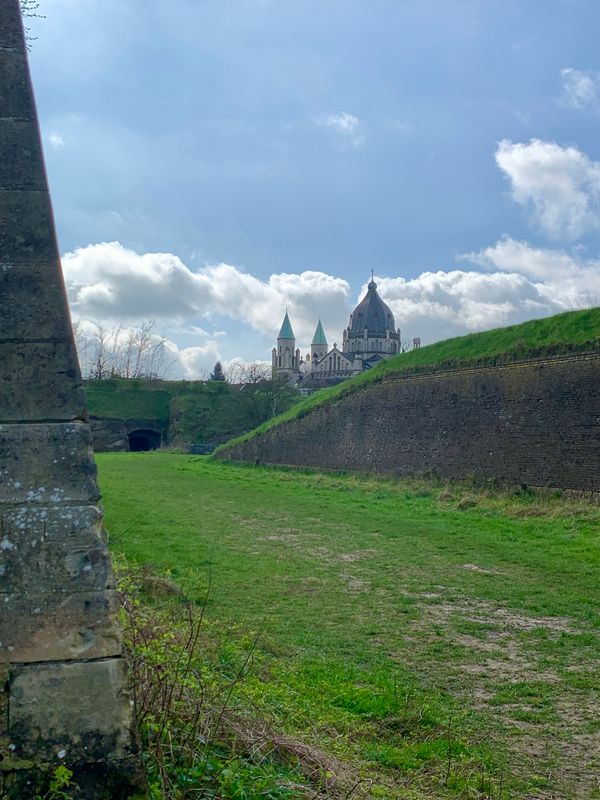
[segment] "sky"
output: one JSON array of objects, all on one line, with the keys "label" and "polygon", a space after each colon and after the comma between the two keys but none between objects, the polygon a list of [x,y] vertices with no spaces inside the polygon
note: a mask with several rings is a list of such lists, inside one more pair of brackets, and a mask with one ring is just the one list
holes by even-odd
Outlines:
[{"label": "sky", "polygon": [[31,64],[65,275],[73,316],[89,326],[135,328],[151,318],[176,353],[171,377],[199,377],[218,360],[267,360],[287,306],[301,348],[306,349],[320,316],[330,343],[340,343],[343,330],[374,269],[381,295],[391,307],[405,342],[418,335],[424,343],[600,303],[600,51],[597,46],[600,12],[598,0],[40,0],[44,19],[32,20]]}]

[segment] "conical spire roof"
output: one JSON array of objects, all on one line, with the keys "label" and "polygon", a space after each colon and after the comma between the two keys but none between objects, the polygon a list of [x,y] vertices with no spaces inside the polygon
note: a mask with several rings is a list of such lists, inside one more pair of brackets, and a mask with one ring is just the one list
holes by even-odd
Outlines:
[{"label": "conical spire roof", "polygon": [[285,315],[278,337],[278,338],[287,339],[295,339],[295,337],[288,314],[287,309]]},{"label": "conical spire roof", "polygon": [[322,324],[320,318],[313,337],[312,345],[323,345],[327,346],[327,341]]}]

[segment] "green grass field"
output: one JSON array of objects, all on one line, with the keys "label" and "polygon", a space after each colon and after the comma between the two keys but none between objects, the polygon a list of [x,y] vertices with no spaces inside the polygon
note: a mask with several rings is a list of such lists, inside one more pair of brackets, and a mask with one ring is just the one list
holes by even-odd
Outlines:
[{"label": "green grass field", "polygon": [[207,615],[236,653],[260,631],[253,665],[232,699],[243,710],[339,761],[357,781],[356,796],[391,798],[600,798],[600,509],[589,501],[523,492],[509,493],[421,481],[394,481],[358,476],[289,471],[231,465],[197,457],[158,452],[150,454],[101,454],[97,455],[112,553],[166,575],[200,603],[211,581]]},{"label": "green grass field", "polygon": [[312,408],[332,402],[339,398],[365,387],[402,374],[441,368],[454,368],[485,363],[492,364],[529,358],[595,349],[600,346],[600,307],[569,312],[511,326],[449,339],[399,355],[381,363],[376,367],[331,388],[317,392],[278,416],[267,421],[255,429],[225,444],[225,448],[234,442],[247,440],[285,421],[306,415]]}]

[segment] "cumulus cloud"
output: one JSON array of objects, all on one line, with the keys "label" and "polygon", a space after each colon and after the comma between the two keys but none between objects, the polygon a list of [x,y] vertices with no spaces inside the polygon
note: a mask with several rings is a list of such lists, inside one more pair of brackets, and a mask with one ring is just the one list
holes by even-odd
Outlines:
[{"label": "cumulus cloud", "polygon": [[314,331],[315,319],[326,313],[332,324],[341,328],[348,312],[349,285],[345,280],[317,271],[305,271],[301,273],[276,273],[263,281],[230,265],[222,263],[193,271],[176,256],[168,253],[137,253],[114,241],[82,248],[63,256],[63,268],[72,310],[76,317],[131,323],[151,318],[190,322],[199,318],[220,315],[236,319],[258,331],[276,335],[285,309],[289,309],[298,339],[307,341]]},{"label": "cumulus cloud", "polygon": [[331,129],[351,143],[353,147],[359,148],[366,142],[366,137],[361,131],[359,117],[345,112],[323,115],[315,121],[318,125]]},{"label": "cumulus cloud", "polygon": [[560,279],[580,269],[572,256],[562,251],[534,247],[525,242],[515,240],[510,237],[505,236],[494,245],[477,252],[470,253],[459,257],[460,261],[468,261],[488,269],[493,268],[506,272],[513,272],[546,282],[551,279]]},{"label": "cumulus cloud", "polygon": [[572,68],[565,68],[561,70],[562,93],[559,101],[561,105],[574,110],[600,112],[600,72],[594,71],[583,71]]},{"label": "cumulus cloud", "polygon": [[[87,247],[64,257],[65,274],[74,317],[103,321],[108,328],[121,324],[122,338],[143,319],[156,318],[156,330],[167,334],[166,345],[171,365],[170,377],[196,378],[205,376],[217,360],[236,362],[236,339],[219,330],[211,332],[211,316],[227,317],[275,339],[286,305],[301,348],[311,339],[318,317],[322,319],[330,343],[339,342],[352,306],[364,293],[366,286],[352,298],[347,282],[324,272],[278,273],[263,281],[230,265],[221,264],[192,271],[176,256],[164,253],[140,255],[115,243]],[[458,257],[460,268],[425,272],[415,278],[387,277],[377,279],[381,295],[392,308],[405,341],[419,335],[424,344],[452,336],[507,325],[568,310],[596,305],[600,302],[600,261],[582,257],[580,253],[537,247],[505,236],[490,247]],[[258,345],[256,351],[247,346],[244,353],[249,359],[265,357]],[[176,339],[183,330],[187,345],[193,335],[194,346],[179,346]]]},{"label": "cumulus cloud", "polygon": [[499,143],[495,156],[497,164],[509,180],[513,199],[522,206],[530,209],[534,222],[551,237],[572,240],[589,231],[600,227],[600,163],[591,161],[586,154],[573,146],[563,147],[555,143],[533,139],[528,143],[514,143],[506,139]]},{"label": "cumulus cloud", "polygon": [[214,366],[217,361],[221,361],[226,368],[227,364],[222,357],[219,352],[217,343],[213,340],[209,340],[203,345],[199,345],[180,349],[173,343],[175,349],[174,356],[175,362],[173,365],[172,370],[176,377],[180,376],[185,379],[190,380],[207,377],[209,372]]},{"label": "cumulus cloud", "polygon": [[600,301],[600,261],[583,261],[562,251],[536,248],[505,236],[493,246],[478,252],[461,256],[460,260],[482,268],[485,272],[468,268],[424,273],[414,279],[382,278],[379,283],[381,294],[390,305],[406,337],[419,336],[427,343],[449,337],[517,323],[569,310],[597,305]]},{"label": "cumulus cloud", "polygon": [[515,274],[504,275],[499,273],[487,275],[480,272],[454,269],[449,271],[426,272],[411,280],[400,278],[384,278],[380,284],[381,292],[394,312],[397,324],[401,327],[404,341],[418,335],[424,344],[450,337],[515,323],[537,316],[543,316],[553,312],[551,307],[526,277]]},{"label": "cumulus cloud", "polygon": [[493,246],[464,257],[474,263],[490,269],[496,269],[512,273],[519,273],[531,279],[531,284],[549,308],[549,313],[556,313],[600,304],[600,259],[587,259],[561,251],[534,247],[525,242],[516,241],[508,237],[504,237]]}]

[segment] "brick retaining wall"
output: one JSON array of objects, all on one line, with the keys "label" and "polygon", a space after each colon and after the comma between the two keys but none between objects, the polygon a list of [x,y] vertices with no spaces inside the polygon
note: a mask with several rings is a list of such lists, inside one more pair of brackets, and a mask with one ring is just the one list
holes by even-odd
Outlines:
[{"label": "brick retaining wall", "polygon": [[401,376],[367,387],[311,411],[305,417],[282,424],[249,441],[220,452],[219,458],[265,464],[305,466],[403,475],[433,471],[447,478],[494,478],[504,483],[600,491],[600,353],[589,353],[495,366]]}]

